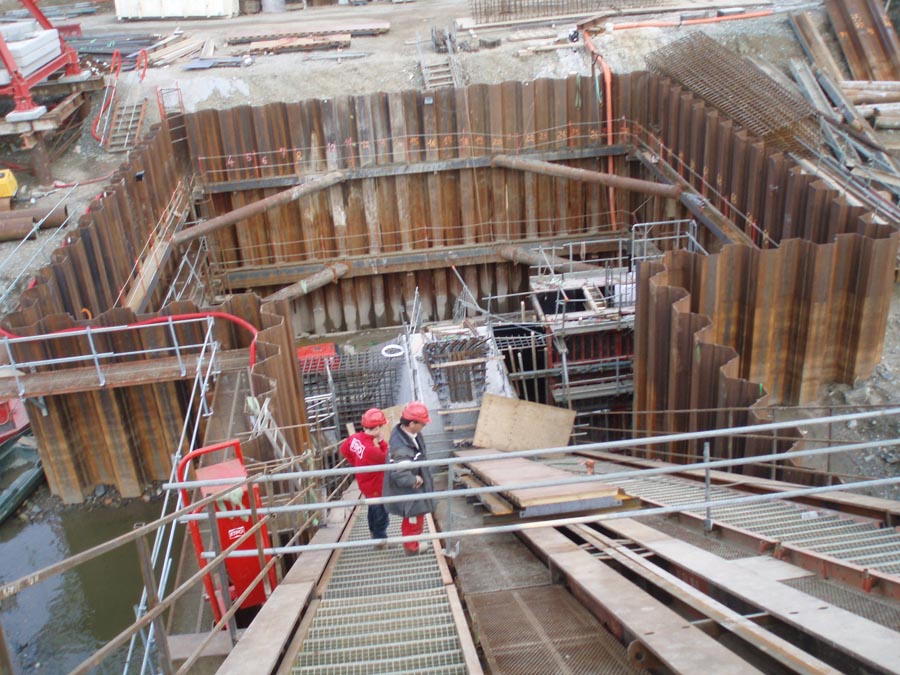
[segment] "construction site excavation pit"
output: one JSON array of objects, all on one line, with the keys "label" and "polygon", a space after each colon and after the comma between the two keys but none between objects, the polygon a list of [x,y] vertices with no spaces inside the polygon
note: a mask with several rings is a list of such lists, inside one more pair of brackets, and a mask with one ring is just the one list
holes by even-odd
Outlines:
[{"label": "construction site excavation pit", "polygon": [[[12,375],[0,380],[6,397],[25,400],[51,492],[66,504],[82,504],[107,486],[128,500],[161,485],[166,519],[122,535],[122,545],[136,547],[147,587],[130,634],[65,669],[86,672],[114,652],[170,671],[236,673],[412,672],[459,673],[589,672],[694,672],[705,662],[718,672],[900,672],[893,645],[900,598],[896,502],[817,491],[849,478],[796,453],[838,445],[831,424],[895,424],[891,403],[817,412],[823,389],[867,380],[881,361],[900,245],[896,205],[855,183],[852,195],[810,169],[809,149],[823,132],[808,103],[785,95],[719,43],[697,34],[657,51],[644,70],[612,72],[578,32],[587,68],[570,76],[303,98],[295,101],[196,109],[161,91],[159,120],[135,146],[3,322]],[[404,403],[423,401],[432,417],[423,434],[436,478],[437,508],[427,519],[421,554],[406,556],[398,517],[391,520],[390,545],[373,549],[364,500],[336,446],[376,406],[395,424]],[[709,89],[689,77],[711,63],[732,76]],[[0,598],[11,597],[46,578],[41,574],[0,585]],[[771,117],[741,118],[763,99]],[[685,650],[655,637],[684,633]],[[679,469],[713,460],[711,472]],[[650,628],[632,611],[654,617]]]}]

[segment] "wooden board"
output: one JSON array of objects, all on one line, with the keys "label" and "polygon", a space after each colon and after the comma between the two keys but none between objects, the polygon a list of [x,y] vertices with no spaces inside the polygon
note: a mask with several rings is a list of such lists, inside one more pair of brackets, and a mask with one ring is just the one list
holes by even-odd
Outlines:
[{"label": "wooden board", "polygon": [[554,529],[543,528],[538,530],[526,530],[521,533],[551,563],[552,567],[565,575],[574,594],[616,634],[621,635],[626,641],[637,640],[670,671],[684,673],[748,674],[760,672],[745,661],[647,593],[598,560]]},{"label": "wooden board", "polygon": [[568,444],[575,416],[575,411],[567,409],[508,398],[486,393],[483,400],[473,441],[475,446],[503,451],[512,451],[562,447]]},{"label": "wooden board", "polygon": [[900,652],[897,648],[897,632],[781,583],[755,573],[745,566],[738,570],[730,563],[725,563],[720,557],[672,537],[632,519],[623,519],[605,522],[611,530],[685,569],[713,586],[720,586],[728,592],[755,607],[806,633],[812,634],[835,649],[863,662],[878,672],[900,672]]},{"label": "wooden board", "polygon": [[[588,504],[593,501],[600,500],[612,502],[608,506],[618,506],[629,497],[617,487],[599,483],[576,484],[508,490],[503,492],[503,496],[518,507],[525,509],[532,507],[571,502]],[[550,480],[576,477],[573,473],[523,458],[475,461],[466,465],[485,484],[499,486],[506,484]],[[485,450],[462,450],[455,453],[460,458],[485,455]]]}]

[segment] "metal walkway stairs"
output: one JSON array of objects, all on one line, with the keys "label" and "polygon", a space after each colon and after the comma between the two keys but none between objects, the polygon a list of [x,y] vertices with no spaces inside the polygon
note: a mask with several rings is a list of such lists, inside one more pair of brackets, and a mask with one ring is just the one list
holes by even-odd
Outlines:
[{"label": "metal walkway stairs", "polygon": [[[459,624],[460,613],[452,605],[459,607],[455,590],[431,546],[414,556],[407,555],[400,544],[378,551],[367,546],[345,549],[341,551],[292,669],[292,675],[366,675],[407,673],[412,674],[464,675],[471,672],[465,658],[466,642],[471,640],[467,627]],[[370,539],[365,511],[361,509],[354,522],[349,540]],[[399,519],[393,517],[388,536],[400,536]]]}]

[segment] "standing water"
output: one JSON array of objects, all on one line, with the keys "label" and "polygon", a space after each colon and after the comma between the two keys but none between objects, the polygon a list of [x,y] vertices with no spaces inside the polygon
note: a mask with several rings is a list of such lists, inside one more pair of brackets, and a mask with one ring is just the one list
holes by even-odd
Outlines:
[{"label": "standing water", "polygon": [[[140,599],[143,586],[135,544],[129,543],[65,573],[40,583],[0,602],[0,617],[15,675],[37,673],[57,674],[71,671],[135,620],[134,609]],[[146,503],[139,499],[103,506],[76,508],[61,507],[44,484],[20,512],[29,514],[28,522],[14,515],[0,527],[0,583],[7,583],[130,531],[136,523],[151,522],[158,518],[161,502]],[[122,672],[128,645],[92,672],[101,675],[114,675]]]}]

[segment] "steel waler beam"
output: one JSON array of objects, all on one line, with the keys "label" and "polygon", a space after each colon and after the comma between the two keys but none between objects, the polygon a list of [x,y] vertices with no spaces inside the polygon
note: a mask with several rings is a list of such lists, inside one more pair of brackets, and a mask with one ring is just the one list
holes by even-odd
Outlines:
[{"label": "steel waler beam", "polygon": [[490,166],[514,169],[585,182],[595,183],[655,196],[677,199],[681,194],[682,188],[676,185],[664,184],[599,172],[559,165],[548,162],[504,155],[497,155],[492,158]]},{"label": "steel waler beam", "polygon": [[346,177],[343,172],[335,171],[254,202],[238,208],[228,213],[210,219],[203,223],[184,230],[172,237],[172,243],[176,246],[206,235],[228,226],[276,207],[299,199],[303,197],[333,186],[344,181]]},{"label": "steel waler beam", "polygon": [[345,276],[350,269],[348,265],[341,263],[337,263],[328,266],[266,297],[264,301],[290,300],[307,294],[312,291],[332,283]]}]

